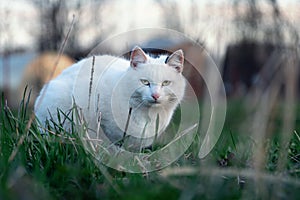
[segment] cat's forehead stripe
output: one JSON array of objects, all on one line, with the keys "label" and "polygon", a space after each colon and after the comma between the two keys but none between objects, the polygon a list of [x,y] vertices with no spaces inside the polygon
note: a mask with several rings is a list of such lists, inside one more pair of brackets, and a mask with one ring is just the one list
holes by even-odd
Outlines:
[{"label": "cat's forehead stripe", "polygon": [[155,64],[165,64],[165,62],[168,56],[164,55],[161,55],[161,56],[157,58],[153,58],[149,56],[148,59],[148,63]]},{"label": "cat's forehead stripe", "polygon": [[166,80],[170,80],[172,81],[177,79],[178,77],[178,73],[174,69],[167,66],[168,65],[156,64],[153,64],[149,65],[145,65],[145,66],[140,68],[140,70],[134,72],[138,72],[140,76],[146,79],[151,82],[160,83]]}]

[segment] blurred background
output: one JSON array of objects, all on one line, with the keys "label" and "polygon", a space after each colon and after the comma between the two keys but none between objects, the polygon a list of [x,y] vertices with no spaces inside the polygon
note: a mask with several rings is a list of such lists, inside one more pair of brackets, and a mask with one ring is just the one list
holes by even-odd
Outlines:
[{"label": "blurred background", "polygon": [[[300,4],[298,0],[246,0],[242,1],[232,0],[201,1],[151,0],[140,1],[120,0],[116,1],[96,0],[75,0],[71,1],[55,0],[17,0],[13,1],[3,0],[0,5],[0,90],[4,92],[10,106],[16,107],[23,93],[24,87],[28,84],[33,91],[33,96],[37,95],[43,84],[59,74],[64,68],[85,57],[102,41],[115,35],[138,28],[169,28],[180,32],[201,44],[218,65],[224,81],[228,97],[242,97],[259,87],[263,88],[272,80],[280,68],[286,61],[286,51],[294,52],[294,56],[299,55]],[[172,50],[182,48],[186,53],[186,57],[194,63],[202,65],[201,50],[195,51],[193,44],[185,41],[171,40],[167,37],[158,36],[150,32],[142,38],[143,42],[142,47],[153,44],[163,49]],[[123,51],[118,44],[111,44],[96,53],[104,53],[117,54]],[[203,92],[201,80],[195,83],[197,95],[201,96]],[[57,64],[59,50],[65,41],[63,55]],[[130,47],[132,38],[128,37],[124,42]],[[55,67],[55,73],[51,76]],[[133,34],[131,37],[138,37]],[[294,64],[299,65],[298,61]]]}]

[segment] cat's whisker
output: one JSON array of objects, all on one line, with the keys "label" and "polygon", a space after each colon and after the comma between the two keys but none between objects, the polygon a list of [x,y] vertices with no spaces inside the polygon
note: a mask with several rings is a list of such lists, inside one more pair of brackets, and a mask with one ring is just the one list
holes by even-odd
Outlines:
[{"label": "cat's whisker", "polygon": [[135,107],[135,110],[137,110],[141,107],[146,103],[147,103],[147,100],[142,100],[142,102]]}]

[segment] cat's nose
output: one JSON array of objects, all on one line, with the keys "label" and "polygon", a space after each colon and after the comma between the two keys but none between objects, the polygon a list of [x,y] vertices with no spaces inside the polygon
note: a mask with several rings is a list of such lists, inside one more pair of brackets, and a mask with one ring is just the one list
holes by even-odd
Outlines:
[{"label": "cat's nose", "polygon": [[159,100],[157,99],[161,96],[157,93],[154,93],[151,95],[154,100]]}]

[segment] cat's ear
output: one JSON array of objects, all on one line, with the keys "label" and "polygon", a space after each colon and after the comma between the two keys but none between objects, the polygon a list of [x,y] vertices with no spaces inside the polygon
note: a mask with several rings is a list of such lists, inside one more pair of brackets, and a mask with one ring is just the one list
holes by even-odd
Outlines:
[{"label": "cat's ear", "polygon": [[147,57],[145,53],[140,47],[137,46],[132,50],[130,58],[130,63],[131,67],[136,68],[138,64],[142,63],[146,63],[147,59]]},{"label": "cat's ear", "polygon": [[177,71],[177,72],[181,73],[183,69],[184,57],[183,52],[181,49],[174,52],[174,53],[167,57],[166,61],[164,62],[167,64],[172,67],[174,67]]}]

